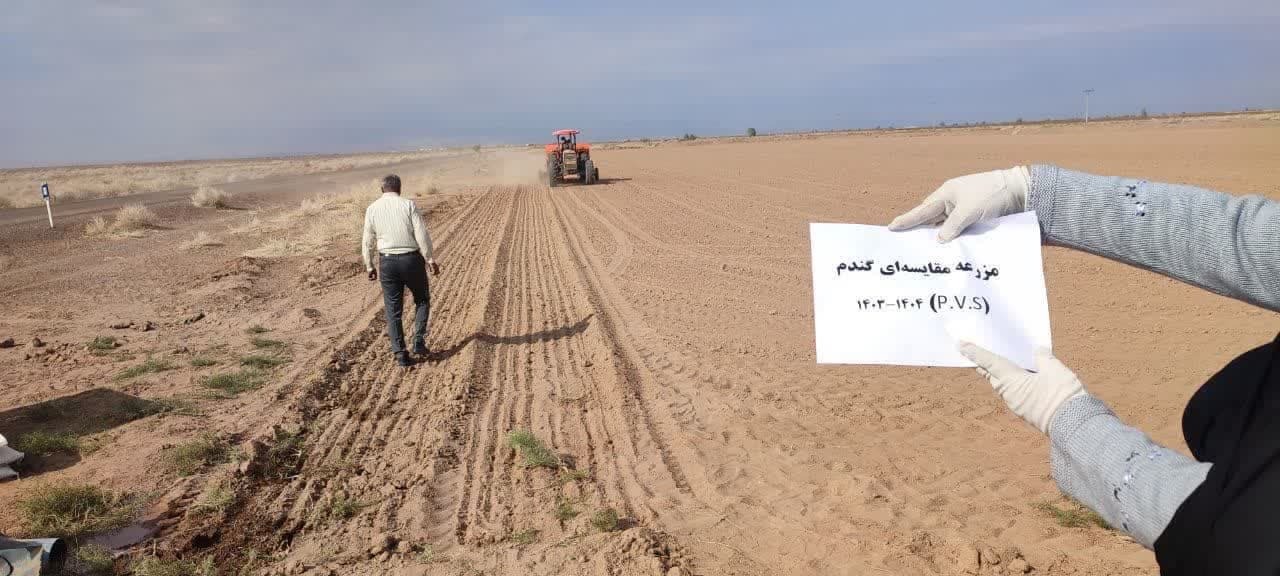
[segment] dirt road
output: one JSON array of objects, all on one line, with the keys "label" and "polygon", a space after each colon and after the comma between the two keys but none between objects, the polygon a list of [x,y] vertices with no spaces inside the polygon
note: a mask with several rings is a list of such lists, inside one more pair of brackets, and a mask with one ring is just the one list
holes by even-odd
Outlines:
[{"label": "dirt road", "polygon": [[[178,553],[290,574],[1000,574],[1155,574],[1153,556],[1128,539],[1098,526],[1068,527],[1044,510],[1046,503],[1067,508],[1048,474],[1046,440],[1011,414],[972,370],[816,366],[813,359],[807,225],[811,221],[883,223],[951,176],[1030,161],[1280,197],[1280,125],[1275,121],[1205,120],[783,139],[751,143],[676,145],[598,152],[604,184],[592,187],[472,182],[428,203],[444,273],[432,280],[431,361],[408,370],[393,366],[375,288],[349,267],[354,248],[343,246],[319,256],[250,262],[211,282],[242,282],[250,298],[215,308],[201,282],[185,282],[172,293],[215,310],[216,327],[163,326],[156,350],[176,341],[231,342],[248,321],[269,321],[297,352],[270,385],[227,404],[208,401],[204,425],[243,439],[275,435],[249,452],[232,509],[213,517],[188,512],[204,484],[180,480],[164,503],[161,542]],[[1126,266],[1051,247],[1045,256],[1056,351],[1121,417],[1180,450],[1180,409],[1199,383],[1237,353],[1275,335],[1275,316]],[[141,458],[111,448],[52,476],[93,477],[118,486],[131,476],[103,458]],[[515,430],[528,430],[555,453],[546,466],[529,467],[508,441]],[[38,390],[38,367],[0,356],[28,391],[2,399],[31,401],[67,393]],[[199,377],[195,371],[129,389],[143,397],[178,393]],[[183,416],[168,416],[152,426],[168,432],[194,429]],[[230,246],[189,269],[228,267]],[[302,306],[312,307],[323,320],[291,330]],[[332,269],[319,286],[298,290],[298,277]],[[37,307],[31,292],[10,289],[18,308]],[[144,437],[143,420],[120,427],[122,439]],[[90,379],[96,364],[65,369]],[[0,327],[34,331],[35,320]],[[139,290],[156,280],[120,279]]]}]

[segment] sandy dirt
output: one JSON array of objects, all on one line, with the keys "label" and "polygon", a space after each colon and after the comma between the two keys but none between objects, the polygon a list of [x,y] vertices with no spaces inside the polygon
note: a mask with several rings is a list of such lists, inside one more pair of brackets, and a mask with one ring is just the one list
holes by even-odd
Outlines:
[{"label": "sandy dirt", "polygon": [[[395,366],[386,341],[378,288],[363,277],[355,241],[369,174],[342,181],[300,180],[254,196],[253,210],[174,210],[141,238],[34,237],[0,254],[0,338],[13,337],[19,346],[0,351],[0,432],[12,438],[30,430],[71,430],[98,448],[75,457],[41,459],[22,481],[0,484],[0,501],[12,501],[43,481],[86,481],[146,497],[145,522],[159,531],[147,548],[164,556],[213,557],[225,573],[302,574],[1156,574],[1153,555],[1127,538],[1100,527],[1063,527],[1041,505],[1065,503],[1049,476],[1046,438],[1011,414],[973,370],[815,365],[807,224],[813,221],[885,223],[951,176],[1023,163],[1038,163],[1280,197],[1280,122],[1274,118],[1213,118],[673,144],[597,151],[602,185],[548,188],[536,182],[537,157],[515,152],[468,155],[400,170],[429,220],[444,273],[434,279],[429,361],[406,371]],[[1125,420],[1181,450],[1180,410],[1195,388],[1230,358],[1276,334],[1275,315],[1119,263],[1049,247],[1044,256],[1056,353]],[[199,383],[256,351],[246,330],[256,324],[284,346],[269,353],[288,359],[261,388],[230,399],[211,398]],[[237,444],[241,459],[182,478],[162,465],[165,447],[209,430]],[[528,468],[507,442],[512,430],[529,430],[553,450],[559,466]],[[195,504],[220,480],[235,485],[236,503],[218,514],[197,513]],[[150,356],[171,361],[175,369],[124,380],[116,375]],[[94,356],[84,342],[111,334],[122,347]],[[0,532],[23,532],[16,513],[0,506]],[[616,530],[600,531],[592,520],[607,508],[618,513]],[[180,245],[201,230],[223,245],[183,249]],[[184,400],[182,411],[138,408],[174,399]],[[191,367],[195,356],[217,359],[215,367]],[[0,231],[7,248],[19,239]]]}]

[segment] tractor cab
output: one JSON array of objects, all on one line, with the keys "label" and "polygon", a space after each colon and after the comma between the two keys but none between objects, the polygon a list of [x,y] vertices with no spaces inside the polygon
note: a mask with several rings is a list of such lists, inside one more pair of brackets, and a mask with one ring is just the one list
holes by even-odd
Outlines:
[{"label": "tractor cab", "polygon": [[559,131],[566,133],[558,135],[561,151],[568,150],[576,150],[576,131]]},{"label": "tractor cab", "polygon": [[548,146],[549,151],[554,146],[557,152],[562,152],[568,150],[578,151],[577,136],[579,130],[569,129],[562,129],[552,133],[556,140],[556,144]]},{"label": "tractor cab", "polygon": [[554,131],[552,135],[557,141],[545,146],[548,184],[553,187],[564,181],[566,176],[576,176],[578,181],[584,184],[594,184],[598,179],[598,170],[595,166],[590,156],[590,145],[577,142],[578,129],[563,129]]}]

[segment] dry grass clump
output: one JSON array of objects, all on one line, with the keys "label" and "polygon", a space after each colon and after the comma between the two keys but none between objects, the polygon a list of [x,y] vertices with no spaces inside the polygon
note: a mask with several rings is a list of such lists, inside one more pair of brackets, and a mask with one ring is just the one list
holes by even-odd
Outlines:
[{"label": "dry grass clump", "polygon": [[217,374],[206,378],[201,381],[201,385],[211,390],[214,397],[223,399],[232,398],[241,393],[256,389],[265,383],[266,377],[262,371],[251,368],[247,368],[239,371]]},{"label": "dry grass clump", "polygon": [[340,495],[335,497],[317,511],[317,520],[324,522],[338,522],[348,520],[354,517],[363,510],[371,506],[373,503],[363,502],[346,495]]},{"label": "dry grass clump", "polygon": [[377,180],[353,186],[342,192],[321,194],[303,201],[298,209],[267,222],[256,222],[235,232],[278,232],[259,247],[246,251],[243,255],[258,258],[270,258],[314,254],[341,240],[354,241],[361,232],[365,207],[381,193]]},{"label": "dry grass clump", "polygon": [[208,466],[224,463],[230,460],[231,447],[226,441],[215,435],[206,433],[200,437],[176,445],[166,450],[163,454],[163,459],[170,469],[182,476],[188,476],[196,473]]},{"label": "dry grass clump", "polygon": [[260,232],[264,230],[264,224],[257,214],[253,212],[248,221],[240,225],[229,228],[228,232],[233,235],[238,236]]},{"label": "dry grass clump", "polygon": [[97,544],[88,544],[77,547],[70,563],[70,571],[63,573],[78,574],[84,576],[112,576],[114,572],[114,556],[111,550]]},{"label": "dry grass clump", "polygon": [[1051,501],[1038,502],[1033,505],[1036,509],[1052,517],[1062,527],[1071,528],[1098,527],[1106,529],[1112,529],[1105,520],[1097,513],[1072,500],[1060,507]]},{"label": "dry grass clump", "polygon": [[297,214],[301,216],[316,216],[326,211],[328,207],[328,203],[325,198],[319,197],[304,199],[301,204]]},{"label": "dry grass clump", "polygon": [[119,231],[133,231],[153,227],[158,223],[158,219],[154,212],[144,205],[140,204],[132,204],[122,207],[115,215],[115,220],[112,226]]},{"label": "dry grass clump", "polygon": [[135,511],[125,498],[94,485],[46,484],[37,487],[16,504],[26,532],[44,537],[74,537],[107,531],[122,527],[129,523]]},{"label": "dry grass clump", "polygon": [[116,375],[116,380],[125,380],[148,374],[158,373],[174,369],[176,366],[167,360],[148,357],[142,364],[136,365],[126,369]]},{"label": "dry grass clump", "polygon": [[204,491],[199,499],[192,506],[195,512],[211,514],[223,514],[235,501],[235,492],[230,479],[225,478],[215,478],[208,482]]},{"label": "dry grass clump", "polygon": [[97,336],[86,345],[89,350],[96,354],[100,354],[108,352],[120,346],[120,344],[114,336]]},{"label": "dry grass clump", "polygon": [[179,247],[183,250],[191,250],[197,248],[222,246],[225,244],[206,232],[200,230],[192,239],[182,243]]},{"label": "dry grass clump", "polygon": [[13,445],[14,449],[34,456],[46,456],[59,453],[76,453],[80,451],[80,440],[75,436],[68,433],[56,433],[41,431],[35,431],[18,436]]},{"label": "dry grass clump", "polygon": [[222,189],[206,185],[201,185],[190,197],[192,204],[197,207],[206,207],[222,209],[228,207],[230,195]]},{"label": "dry grass clump", "polygon": [[131,566],[132,572],[135,576],[215,576],[218,572],[212,557],[206,557],[200,561],[179,559],[164,559],[154,556],[149,556],[141,559]]},{"label": "dry grass clump", "polygon": [[287,347],[288,343],[278,340],[270,339],[258,336],[251,339],[251,342],[254,347],[261,349],[266,349],[279,350]]},{"label": "dry grass clump", "polygon": [[538,539],[540,531],[536,529],[526,529],[521,531],[512,533],[509,538],[511,542],[521,547],[535,543]]},{"label": "dry grass clump", "polygon": [[560,500],[557,504],[554,514],[557,520],[563,523],[571,520],[579,515],[580,513],[574,506],[572,502],[565,500]]},{"label": "dry grass clump", "polygon": [[85,236],[101,236],[107,234],[111,231],[110,225],[104,217],[100,216],[96,216],[85,226]]},{"label": "dry grass clump", "polygon": [[538,438],[528,430],[519,430],[509,433],[508,442],[512,449],[516,451],[523,457],[525,466],[532,468],[536,467],[557,468],[561,465],[559,457]]},{"label": "dry grass clump", "polygon": [[245,367],[260,370],[268,370],[289,362],[287,359],[281,358],[276,356],[260,355],[250,355],[241,359],[241,365]]},{"label": "dry grass clump", "polygon": [[619,528],[620,519],[618,513],[612,507],[595,511],[590,520],[590,524],[600,532],[612,532]]},{"label": "dry grass clump", "polygon": [[157,227],[159,220],[156,214],[149,208],[141,204],[130,204],[119,209],[110,223],[104,218],[100,216],[95,217],[86,225],[85,232],[86,236],[119,235],[138,235],[145,229]]},{"label": "dry grass clump", "polygon": [[302,251],[298,243],[284,238],[273,238],[257,248],[245,251],[243,255],[254,258],[277,258],[300,253]]}]

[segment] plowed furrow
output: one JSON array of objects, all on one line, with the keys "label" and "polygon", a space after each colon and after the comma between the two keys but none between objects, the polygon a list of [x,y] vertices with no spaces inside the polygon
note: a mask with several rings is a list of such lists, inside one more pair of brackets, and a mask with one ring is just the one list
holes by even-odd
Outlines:
[{"label": "plowed furrow", "polygon": [[[484,487],[483,483],[488,475],[485,471],[486,460],[480,455],[486,452],[486,443],[491,444],[495,439],[476,433],[481,430],[480,422],[492,411],[493,396],[502,394],[502,385],[491,380],[496,351],[494,345],[482,335],[488,327],[498,325],[506,312],[504,306],[510,267],[512,243],[517,221],[518,206],[513,202],[499,243],[479,333],[481,337],[474,340],[474,355],[470,366],[465,373],[470,382],[468,414],[466,421],[455,421],[457,439],[464,441],[466,448],[461,455],[462,471],[457,494],[442,495],[436,499],[437,505],[453,505],[455,521],[453,529],[458,543],[465,543],[477,500]],[[482,402],[484,409],[476,409]]]},{"label": "plowed furrow", "polygon": [[[447,421],[459,414],[434,408],[452,402],[460,406],[465,394],[458,392],[456,378],[439,377],[429,364],[407,372],[391,363],[380,304],[372,304],[367,331],[377,332],[357,354],[336,395],[333,407],[317,416],[307,443],[307,471],[274,497],[294,525],[324,529],[325,507],[339,494],[363,495],[361,504],[374,506],[375,512],[366,516],[376,529],[417,534],[426,539],[434,534],[435,519],[432,513],[433,490],[449,487],[446,481],[435,487],[428,480],[447,471],[435,457],[444,451],[449,439]],[[496,235],[502,228],[504,194],[490,190],[469,204],[443,230],[437,243],[440,259],[451,264],[450,274],[433,278],[434,308],[465,310],[456,301],[483,287],[500,244]],[[438,350],[441,342],[461,342],[469,317],[461,312],[432,322],[430,341]],[[425,464],[419,458],[425,454],[432,456]],[[405,319],[412,318],[410,306]]]}]

